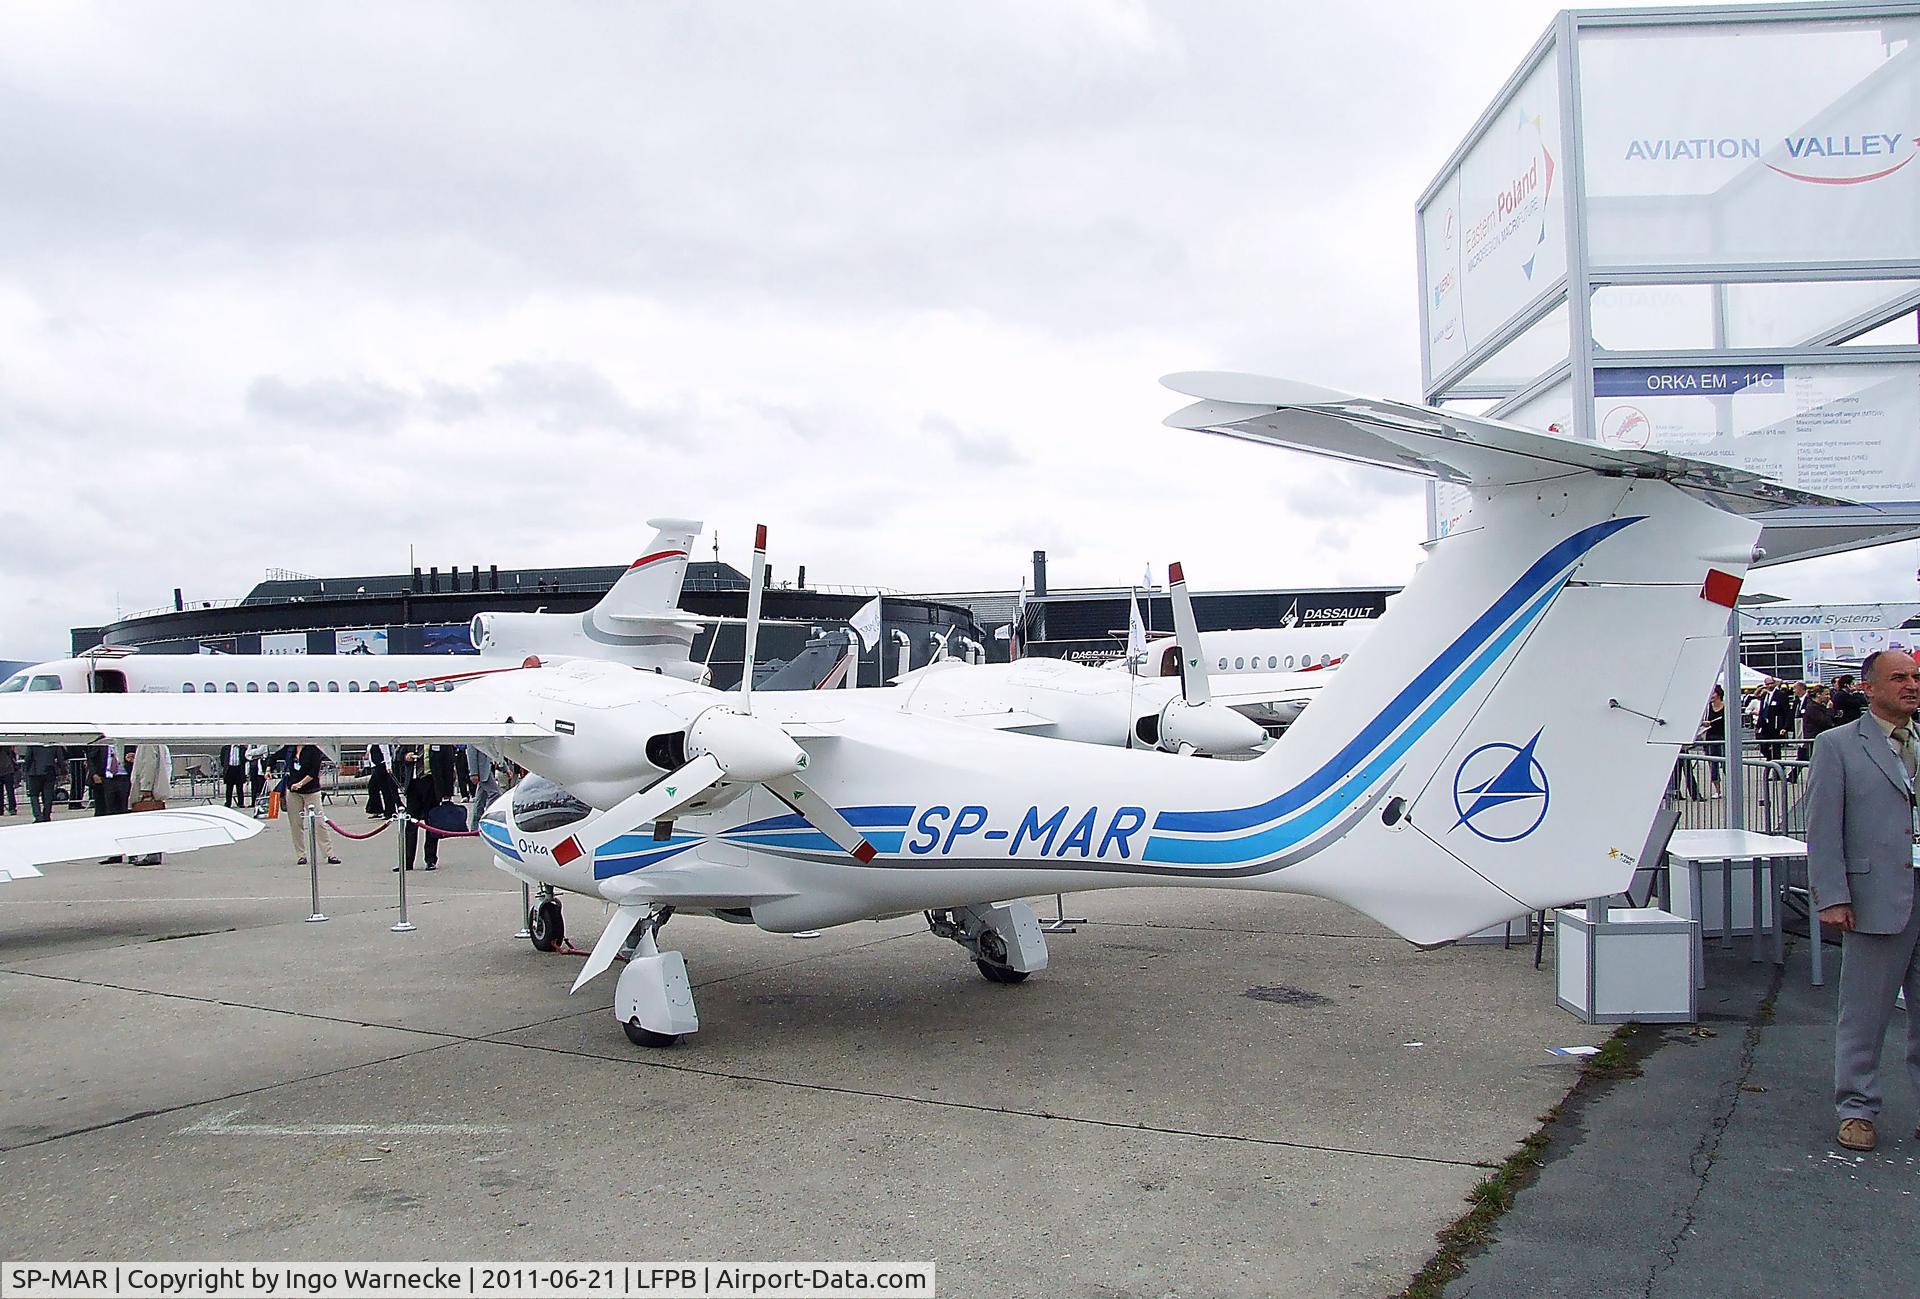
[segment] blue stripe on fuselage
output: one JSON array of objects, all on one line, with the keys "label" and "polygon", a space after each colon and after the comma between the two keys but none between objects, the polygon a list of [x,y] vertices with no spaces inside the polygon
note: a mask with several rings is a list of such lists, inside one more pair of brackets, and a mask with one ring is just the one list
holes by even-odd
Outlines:
[{"label": "blue stripe on fuselage", "polygon": [[1300,810],[1337,785],[1409,717],[1520,608],[1536,598],[1545,587],[1556,584],[1585,553],[1610,536],[1646,516],[1608,520],[1576,532],[1546,552],[1355,736],[1303,782],[1263,803],[1246,808],[1196,812],[1161,812],[1154,822],[1155,831],[1221,832],[1254,827]]}]

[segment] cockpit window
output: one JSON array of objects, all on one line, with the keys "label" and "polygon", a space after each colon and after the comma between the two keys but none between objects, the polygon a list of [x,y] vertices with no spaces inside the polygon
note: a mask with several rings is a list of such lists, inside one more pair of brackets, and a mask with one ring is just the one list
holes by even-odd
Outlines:
[{"label": "cockpit window", "polygon": [[512,802],[513,816],[518,828],[531,833],[541,833],[561,828],[584,819],[593,809],[560,786],[542,778],[529,776],[515,789]]},{"label": "cockpit window", "polygon": [[32,678],[28,688],[29,692],[58,691],[63,689],[63,683],[60,677],[49,675],[37,675]]},{"label": "cockpit window", "polygon": [[0,693],[13,693],[25,690],[29,675],[25,673],[19,673],[0,683]]}]

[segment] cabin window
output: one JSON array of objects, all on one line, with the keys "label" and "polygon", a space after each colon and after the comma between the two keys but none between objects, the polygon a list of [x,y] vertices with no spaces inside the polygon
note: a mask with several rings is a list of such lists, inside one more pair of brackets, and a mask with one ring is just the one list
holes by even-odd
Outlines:
[{"label": "cabin window", "polygon": [[260,693],[260,688],[259,683],[250,681],[246,683],[245,689],[247,693]]},{"label": "cabin window", "polygon": [[1219,660],[1218,667],[1221,670],[1225,670],[1228,666],[1228,661],[1224,656]]},{"label": "cabin window", "polygon": [[1268,669],[1273,669],[1277,667],[1277,656],[1269,655],[1267,662]]},{"label": "cabin window", "polygon": [[390,691],[398,690],[398,683],[394,681],[389,681],[386,688]]},{"label": "cabin window", "polygon": [[1245,665],[1244,657],[1236,657],[1234,661],[1234,666],[1235,670],[1239,670],[1244,669]]},{"label": "cabin window", "polygon": [[59,691],[63,689],[63,682],[58,676],[44,675],[38,675],[33,677],[27,688],[29,692]]},{"label": "cabin window", "polygon": [[347,692],[352,693],[358,693],[360,690],[359,682],[350,680],[347,684]]},{"label": "cabin window", "polygon": [[238,684],[233,682],[227,682],[224,687],[224,692],[229,693],[234,693],[238,692]]},{"label": "cabin window", "polygon": [[329,681],[327,684],[327,692],[332,693],[340,693],[340,686],[337,681]]},{"label": "cabin window", "polygon": [[26,689],[28,681],[28,675],[24,673],[15,675],[0,683],[0,693],[12,693],[21,692]]},{"label": "cabin window", "polygon": [[1323,653],[1320,657],[1319,662],[1321,666],[1326,666],[1330,661],[1330,655]]},{"label": "cabin window", "polygon": [[290,681],[286,683],[286,688],[289,693],[298,692],[300,688],[298,681]]},{"label": "cabin window", "polygon": [[203,693],[218,693],[218,686],[212,682],[205,682],[203,688]]},{"label": "cabin window", "polygon": [[[266,683],[266,691],[269,693],[279,693],[280,689],[278,682],[270,681]],[[249,689],[252,689],[252,683],[249,683]]]},{"label": "cabin window", "polygon": [[185,682],[180,688],[183,693],[196,693],[196,688],[193,682]]},{"label": "cabin window", "polygon": [[307,691],[313,693],[318,693],[320,688],[317,682],[313,681],[309,681],[306,687]]},{"label": "cabin window", "polygon": [[1294,667],[1295,663],[1295,656],[1290,654],[1285,657],[1284,664],[1286,668],[1290,669]]}]

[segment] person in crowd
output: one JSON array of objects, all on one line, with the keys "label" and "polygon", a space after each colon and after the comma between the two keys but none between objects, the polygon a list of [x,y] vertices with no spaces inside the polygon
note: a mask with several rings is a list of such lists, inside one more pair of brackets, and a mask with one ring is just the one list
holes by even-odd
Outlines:
[{"label": "person in crowd", "polygon": [[1795,733],[1797,722],[1794,692],[1789,684],[1771,678],[1761,694],[1760,714],[1757,732],[1763,754],[1769,761],[1776,761],[1784,757],[1786,741]]},{"label": "person in crowd", "polygon": [[226,808],[245,806],[248,769],[248,749],[246,745],[225,745],[220,756]]},{"label": "person in crowd", "polygon": [[[1920,712],[1920,665],[1905,651],[1891,650],[1868,655],[1862,669],[1869,712],[1858,721],[1826,730],[1815,743],[1806,803],[1809,876],[1820,921],[1842,931],[1842,958],[1835,1039],[1834,1093],[1838,1143],[1849,1150],[1870,1151],[1878,1144],[1875,1126],[1882,1103],[1879,1069],[1885,1035],[1899,993],[1904,986],[1911,1007],[1920,1007],[1920,907],[1915,907],[1916,780],[1920,778],[1920,749],[1913,732],[1915,712]],[[1907,1061],[1911,1084],[1920,1093],[1920,1013],[1909,1013]]]},{"label": "person in crowd", "polygon": [[1866,697],[1855,687],[1855,677],[1851,674],[1843,674],[1836,678],[1833,689],[1833,708],[1836,725],[1844,725],[1855,721],[1867,711]]},{"label": "person in crowd", "polygon": [[473,795],[473,779],[468,758],[468,746],[455,746],[453,754],[455,782],[459,800],[463,802],[470,801]]},{"label": "person in crowd", "polygon": [[[172,760],[169,746],[163,744],[143,743],[135,747],[130,767],[131,811],[162,810],[171,796],[171,778]],[[130,865],[158,865],[162,859],[161,853],[149,853],[130,858]]]},{"label": "person in crowd", "polygon": [[[131,778],[126,754],[115,744],[107,743],[90,750],[88,762],[88,782],[92,791],[95,817],[125,814],[129,811]],[[101,864],[124,862],[124,856],[117,854],[101,860]]]},{"label": "person in crowd", "polygon": [[18,815],[17,790],[20,772],[19,756],[16,749],[9,745],[0,745],[0,815],[13,816]]},{"label": "person in crowd", "polygon": [[[1822,733],[1836,726],[1830,690],[1824,684],[1814,683],[1807,691],[1800,712],[1800,735],[1803,742],[1798,751],[1799,762],[1810,762],[1813,743]],[[1798,771],[1789,773],[1789,780],[1797,779]]]},{"label": "person in crowd", "polygon": [[376,743],[368,746],[367,756],[369,771],[366,813],[369,817],[388,818],[394,815],[398,805],[398,788],[392,769],[392,745]]},{"label": "person in crowd", "polygon": [[54,794],[65,763],[65,752],[60,746],[36,745],[26,749],[24,767],[32,820],[36,822],[47,822],[51,820]]},{"label": "person in crowd", "polygon": [[1713,688],[1708,707],[1696,733],[1695,742],[1697,749],[1710,759],[1704,764],[1708,770],[1713,796],[1720,796],[1722,773],[1727,752],[1726,741],[1726,693],[1721,685],[1716,684]]},{"label": "person in crowd", "polygon": [[425,833],[424,865],[426,870],[437,870],[439,837],[425,832],[422,827],[435,808],[452,799],[454,792],[453,745],[414,745],[403,748],[400,758],[407,821],[405,825],[405,869],[413,870],[419,837]]},{"label": "person in crowd", "polygon": [[250,787],[250,799],[257,817],[265,812],[264,796],[267,773],[266,767],[268,750],[265,746],[256,744],[247,747],[248,776]]},{"label": "person in crowd", "polygon": [[497,764],[486,751],[474,745],[466,745],[466,765],[472,777],[474,792],[471,801],[471,810],[468,825],[475,828],[489,806],[500,797],[502,791],[497,776]]},{"label": "person in crowd", "polygon": [[287,747],[291,752],[290,764],[285,777],[284,812],[299,865],[307,865],[306,818],[309,809],[314,813],[317,845],[328,864],[339,864],[340,859],[335,855],[329,825],[320,810],[322,771],[326,760],[324,751],[318,745],[306,744]]}]

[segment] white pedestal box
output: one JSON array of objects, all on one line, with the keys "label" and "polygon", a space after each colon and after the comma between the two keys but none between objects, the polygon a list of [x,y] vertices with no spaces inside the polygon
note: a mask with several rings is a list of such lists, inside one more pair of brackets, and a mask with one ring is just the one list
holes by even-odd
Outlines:
[{"label": "white pedestal box", "polygon": [[1585,908],[1565,908],[1555,912],[1557,1005],[1589,1023],[1659,1022],[1693,1022],[1697,1017],[1693,968],[1694,922],[1654,908],[1611,908],[1599,925],[1590,921]]}]

